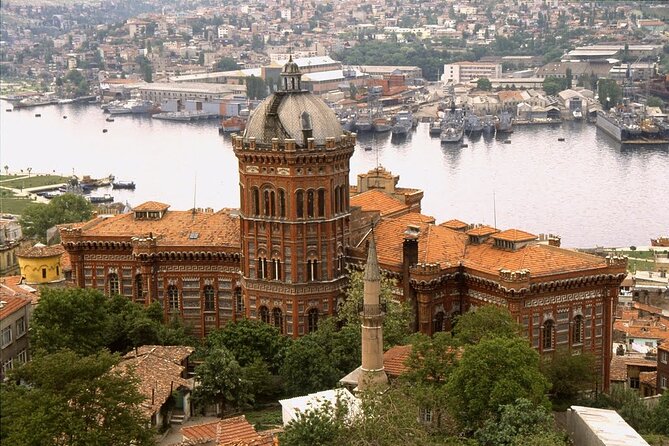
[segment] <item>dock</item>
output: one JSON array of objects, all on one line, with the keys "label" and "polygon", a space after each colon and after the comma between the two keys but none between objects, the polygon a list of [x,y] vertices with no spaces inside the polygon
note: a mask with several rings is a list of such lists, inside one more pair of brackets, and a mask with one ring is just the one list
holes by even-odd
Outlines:
[{"label": "dock", "polygon": [[210,119],[219,118],[219,113],[210,112],[202,111],[182,111],[178,112],[164,112],[155,114],[151,117],[154,119],[159,119],[173,121],[186,121],[203,120]]}]

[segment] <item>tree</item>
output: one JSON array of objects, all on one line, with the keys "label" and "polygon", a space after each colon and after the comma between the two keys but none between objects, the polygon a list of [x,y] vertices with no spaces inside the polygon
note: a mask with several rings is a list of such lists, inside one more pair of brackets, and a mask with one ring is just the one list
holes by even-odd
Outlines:
[{"label": "tree", "polygon": [[34,203],[28,206],[19,219],[24,235],[30,238],[36,238],[43,242],[46,242],[46,231],[53,226],[60,224],[86,221],[92,218],[92,207],[90,203],[81,196],[72,194],[64,194],[52,199],[48,204],[38,203]]},{"label": "tree", "polygon": [[484,77],[477,79],[477,88],[480,90],[487,91],[491,91],[492,89],[492,85],[489,79],[485,77]]},{"label": "tree", "polygon": [[475,436],[481,445],[489,446],[521,445],[519,444],[534,445],[540,444],[545,445],[566,446],[567,444],[563,437],[555,431],[553,418],[549,410],[542,406],[537,406],[528,400],[520,397],[512,403],[501,406],[499,412],[499,419],[490,419],[485,422],[482,428],[476,431]]},{"label": "tree", "polygon": [[292,395],[305,394],[323,390],[334,386],[343,375],[335,368],[329,355],[329,351],[320,344],[314,334],[314,332],[296,340],[288,348],[280,374],[284,380],[287,392]]},{"label": "tree", "polygon": [[246,78],[246,89],[247,97],[255,100],[260,99],[264,99],[267,95],[267,88],[263,79],[252,75]]},{"label": "tree", "polygon": [[663,108],[665,104],[664,102],[661,98],[654,96],[649,96],[645,104],[649,107],[658,107]]},{"label": "tree", "polygon": [[652,431],[656,433],[665,435],[669,435],[669,390],[665,390],[661,397],[657,406],[654,411],[651,425]]},{"label": "tree", "polygon": [[566,79],[565,88],[568,89],[572,88],[573,75],[572,72],[571,68],[567,68],[566,71]]},{"label": "tree", "polygon": [[109,320],[105,307],[105,296],[97,290],[62,288],[64,289],[44,288],[41,294],[40,303],[35,309],[31,323],[31,343],[35,349],[50,353],[68,349],[81,355],[88,355],[93,354],[102,348],[106,344],[109,325]]},{"label": "tree", "polygon": [[558,78],[554,76],[548,76],[544,79],[543,86],[544,92],[548,95],[554,95],[558,93],[566,88],[566,79]]},{"label": "tree", "polygon": [[574,402],[581,391],[593,389],[595,382],[595,359],[593,355],[589,353],[585,353],[578,355],[573,355],[566,349],[559,349],[550,361],[542,364],[542,371],[552,384],[551,393],[555,402],[570,405]]},{"label": "tree", "polygon": [[514,321],[509,311],[505,308],[492,305],[487,305],[472,311],[470,311],[456,318],[454,329],[454,335],[458,342],[464,345],[473,345],[478,344],[483,338],[515,338],[519,336],[521,332],[521,326]]},{"label": "tree", "polygon": [[200,404],[216,404],[219,416],[224,413],[228,403],[236,408],[243,408],[253,401],[250,391],[250,384],[244,375],[243,370],[230,351],[223,347],[218,347],[209,351],[203,363],[194,369],[198,382],[193,392],[193,399]]},{"label": "tree", "polygon": [[598,95],[600,103],[602,103],[603,107],[607,110],[619,103],[622,98],[622,90],[615,80],[611,79],[600,79],[598,83]]},{"label": "tree", "polygon": [[550,385],[548,381],[539,370],[539,354],[529,346],[527,340],[521,337],[509,338],[490,338],[484,337],[479,344],[467,346],[452,373],[446,386],[448,397],[449,412],[464,430],[474,431],[482,426],[486,420],[497,417],[500,406],[512,403],[518,398],[526,398],[534,404],[549,407],[545,394]]},{"label": "tree", "polygon": [[230,71],[239,69],[239,65],[238,65],[236,60],[232,58],[228,57],[224,57],[218,61],[214,66],[214,71]]},{"label": "tree", "polygon": [[71,351],[62,351],[57,353],[34,357],[32,361],[11,373],[11,379],[0,386],[0,416],[2,427],[2,444],[11,444],[15,446],[48,445],[66,445],[73,446],[133,444],[139,446],[154,444],[153,433],[145,427],[148,421],[140,411],[140,404],[144,398],[137,390],[137,380],[131,376],[122,376],[110,368],[119,361],[119,357],[103,351],[94,355],[81,357]]}]

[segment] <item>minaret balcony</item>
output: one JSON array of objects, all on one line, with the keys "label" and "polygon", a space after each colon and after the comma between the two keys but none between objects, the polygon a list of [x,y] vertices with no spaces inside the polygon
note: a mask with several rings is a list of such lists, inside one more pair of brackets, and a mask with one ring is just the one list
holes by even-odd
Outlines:
[{"label": "minaret balcony", "polygon": [[387,307],[385,302],[378,304],[365,304],[361,302],[358,305],[358,311],[361,316],[366,317],[370,317],[383,316],[386,312]]}]

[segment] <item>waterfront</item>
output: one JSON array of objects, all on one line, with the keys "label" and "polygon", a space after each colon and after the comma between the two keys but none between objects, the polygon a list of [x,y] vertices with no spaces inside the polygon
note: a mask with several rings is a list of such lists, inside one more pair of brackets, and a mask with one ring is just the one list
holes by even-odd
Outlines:
[{"label": "waterfront", "polygon": [[[555,126],[516,127],[509,145],[494,139],[465,140],[469,147],[441,145],[438,138],[429,137],[427,124],[420,124],[416,131],[404,139],[396,141],[387,133],[379,139],[361,134],[359,147],[351,161],[351,183],[356,182],[356,175],[375,167],[377,162],[400,177],[400,186],[424,189],[423,213],[434,216],[438,222],[453,218],[468,222],[495,223],[501,228],[520,228],[534,233],[551,232],[562,236],[564,246],[577,247],[648,245],[650,238],[669,233],[669,148],[621,147],[590,124],[578,122]],[[117,116],[114,122],[105,122],[107,116],[95,105],[59,105],[7,112],[8,103],[0,102],[0,165],[14,172],[31,167],[34,172],[85,175],[101,177],[111,173],[121,180],[135,180],[136,191],[97,191],[114,195],[117,201],[128,201],[131,206],[151,199],[168,203],[175,209],[198,207],[239,207],[237,162],[228,137],[217,134],[218,121],[183,123],[166,122],[141,116]],[[372,145],[372,151],[362,151],[362,145]]]}]

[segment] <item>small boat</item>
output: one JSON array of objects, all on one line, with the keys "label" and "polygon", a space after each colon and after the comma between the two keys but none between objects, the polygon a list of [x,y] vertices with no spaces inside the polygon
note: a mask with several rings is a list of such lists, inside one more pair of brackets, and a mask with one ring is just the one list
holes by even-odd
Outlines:
[{"label": "small boat", "polygon": [[367,145],[369,146],[364,146],[364,150],[367,151],[372,151],[372,146]]},{"label": "small boat", "polygon": [[502,142],[505,144],[511,144],[511,140],[510,139],[506,139]]},{"label": "small boat", "polygon": [[106,129],[101,130],[104,132],[102,133],[106,133],[109,131]]},{"label": "small boat", "polygon": [[462,144],[461,145],[462,148],[467,148],[468,146],[468,144],[466,143],[464,143]]},{"label": "small boat", "polygon": [[442,130],[442,122],[440,119],[436,119],[430,123],[429,130],[429,134],[432,136],[439,136]]},{"label": "small boat", "polygon": [[563,137],[556,139],[560,142],[564,142],[565,140],[565,138],[561,138]]},{"label": "small boat", "polygon": [[35,117],[41,117],[41,114],[37,113],[36,115],[35,113]]},{"label": "small boat", "polygon": [[105,121],[110,122],[114,122],[114,118],[109,117],[105,119],[107,120]]},{"label": "small boat", "polygon": [[6,112],[10,112],[14,111],[10,108],[6,109]]},{"label": "small boat", "polygon": [[238,116],[234,116],[229,118],[222,121],[219,129],[219,133],[239,133],[245,130],[246,120]]},{"label": "small boat", "polygon": [[132,181],[116,181],[112,182],[112,189],[127,189],[134,190],[136,186],[134,182]]},{"label": "small boat", "polygon": [[413,125],[413,116],[411,112],[407,110],[402,110],[397,114],[395,119],[395,123],[392,128],[392,135],[404,135],[408,134],[411,130]]},{"label": "small boat", "polygon": [[662,236],[655,239],[651,239],[651,246],[662,247],[669,247],[669,236]]},{"label": "small boat", "polygon": [[580,120],[583,118],[583,114],[580,108],[577,108],[572,111],[573,118],[576,120]]},{"label": "small boat", "polygon": [[105,194],[103,195],[95,195],[97,196],[92,195],[85,198],[89,201],[89,202],[93,204],[104,203],[109,203],[114,201],[114,197],[109,194]]}]

